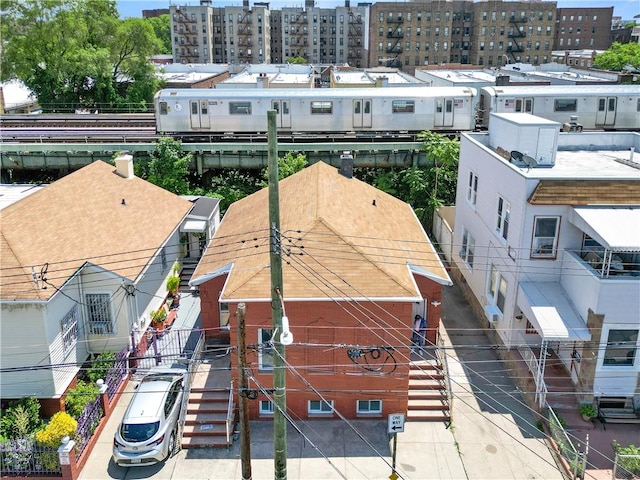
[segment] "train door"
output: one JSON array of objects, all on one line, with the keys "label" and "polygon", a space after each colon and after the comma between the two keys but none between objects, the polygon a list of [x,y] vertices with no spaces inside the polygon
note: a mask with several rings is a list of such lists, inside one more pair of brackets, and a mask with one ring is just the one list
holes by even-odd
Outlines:
[{"label": "train door", "polygon": [[450,98],[440,98],[436,100],[435,108],[435,112],[434,127],[452,127],[454,119],[453,106],[454,99]]},{"label": "train door", "polygon": [[272,100],[272,108],[276,111],[277,127],[280,128],[291,128],[290,103],[291,102],[287,99],[283,100]]},{"label": "train door", "polygon": [[598,100],[598,106],[596,116],[596,125],[610,126],[615,124],[615,120],[617,104],[617,97],[599,97]]},{"label": "train door", "polygon": [[531,115],[533,112],[533,99],[531,98],[518,98],[515,102],[515,111],[518,112],[530,113]]},{"label": "train door", "polygon": [[208,110],[208,100],[190,100],[190,115],[191,127],[195,129],[210,129],[210,122]]},{"label": "train door", "polygon": [[372,104],[371,99],[353,99],[353,128],[370,128],[372,125]]}]

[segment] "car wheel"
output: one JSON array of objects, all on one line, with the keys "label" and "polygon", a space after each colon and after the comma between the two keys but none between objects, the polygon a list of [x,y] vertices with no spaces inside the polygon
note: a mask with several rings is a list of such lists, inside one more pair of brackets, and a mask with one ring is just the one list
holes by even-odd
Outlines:
[{"label": "car wheel", "polygon": [[167,458],[170,458],[174,453],[176,446],[176,437],[175,432],[172,432],[169,439],[168,446],[168,451]]}]

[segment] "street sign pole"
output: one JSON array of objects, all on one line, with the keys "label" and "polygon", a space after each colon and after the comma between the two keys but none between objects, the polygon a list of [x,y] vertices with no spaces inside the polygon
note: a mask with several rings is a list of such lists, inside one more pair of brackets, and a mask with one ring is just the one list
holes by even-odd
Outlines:
[{"label": "street sign pole", "polygon": [[388,417],[388,433],[393,435],[392,460],[392,471],[389,477],[390,480],[397,480],[399,477],[396,471],[396,462],[397,440],[397,432],[404,432],[405,414],[389,414]]}]

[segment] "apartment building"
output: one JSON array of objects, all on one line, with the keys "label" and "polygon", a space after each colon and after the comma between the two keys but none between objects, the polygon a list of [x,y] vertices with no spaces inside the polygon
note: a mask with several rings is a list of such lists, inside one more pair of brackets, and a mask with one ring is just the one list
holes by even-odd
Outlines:
[{"label": "apartment building", "polygon": [[267,3],[256,3],[250,8],[248,0],[244,0],[243,6],[230,6],[224,8],[226,30],[225,43],[227,55],[227,62],[231,64],[250,64],[271,63],[271,44],[270,11]]},{"label": "apartment building", "polygon": [[600,8],[557,8],[557,18],[554,50],[565,50],[594,49],[605,50],[609,48],[610,44],[610,36],[612,25],[613,7],[604,7]]},{"label": "apartment building", "polygon": [[172,45],[172,51],[174,63],[213,63],[212,47],[211,43],[214,30],[211,0],[201,0],[201,5],[186,6],[172,5],[169,10],[173,40]]},{"label": "apartment building", "polygon": [[470,41],[469,63],[491,67],[503,65],[507,63],[529,63],[535,65],[549,62],[551,57],[556,19],[556,2],[507,2],[498,0],[471,3],[472,19]]},{"label": "apartment building", "polygon": [[[493,114],[488,133],[466,133],[462,135],[453,240],[452,272],[479,317],[498,343],[527,363],[535,382],[537,399],[541,408],[547,403],[614,398],[625,404],[639,400],[640,374],[640,301],[638,295],[640,284],[640,163],[633,152],[640,147],[640,135],[632,133],[593,132],[576,135],[559,133],[560,124],[527,114]],[[564,385],[574,387],[576,396],[548,388],[546,362],[553,362],[553,379],[566,378]]]}]

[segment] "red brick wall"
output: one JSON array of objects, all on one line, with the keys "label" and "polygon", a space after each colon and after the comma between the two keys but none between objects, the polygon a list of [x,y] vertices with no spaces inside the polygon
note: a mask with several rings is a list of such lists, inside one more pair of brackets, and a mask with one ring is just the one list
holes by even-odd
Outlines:
[{"label": "red brick wall", "polygon": [[[378,399],[383,401],[382,417],[390,413],[406,412],[407,404],[408,362],[412,320],[412,304],[396,302],[361,303],[357,307],[343,302],[339,305],[334,302],[287,302],[285,306],[295,344],[286,347],[286,361],[301,375],[308,380],[309,385],[291,370],[287,372],[286,386],[288,411],[295,416],[308,419],[307,401],[321,399],[312,389],[318,390],[327,400],[333,400],[335,408],[348,418],[356,418],[356,400]],[[270,303],[247,303],[246,322],[247,362],[255,379],[250,381],[250,388],[257,388],[257,384],[268,389],[273,387],[273,374],[258,371],[259,362],[257,350],[259,328],[272,328]],[[387,347],[358,360],[361,365],[357,365],[349,358],[347,346],[358,345],[367,351],[380,347]],[[233,303],[230,307],[231,317],[231,345],[237,345],[237,306]],[[259,405],[261,400],[271,400],[266,395],[260,394],[257,400],[249,402],[250,419],[259,419]],[[237,378],[237,354],[232,356],[232,371]]]},{"label": "red brick wall", "polygon": [[228,332],[220,330],[220,318],[218,302],[219,294],[223,287],[228,275],[224,275],[200,285],[201,311],[201,320],[202,326],[205,330],[205,338],[228,338]]},{"label": "red brick wall", "polygon": [[442,286],[431,280],[423,276],[415,275],[415,279],[419,289],[423,296],[427,310],[427,332],[426,336],[427,342],[435,343],[440,321],[440,316],[441,305],[435,306],[431,302],[440,303],[442,299]]}]

